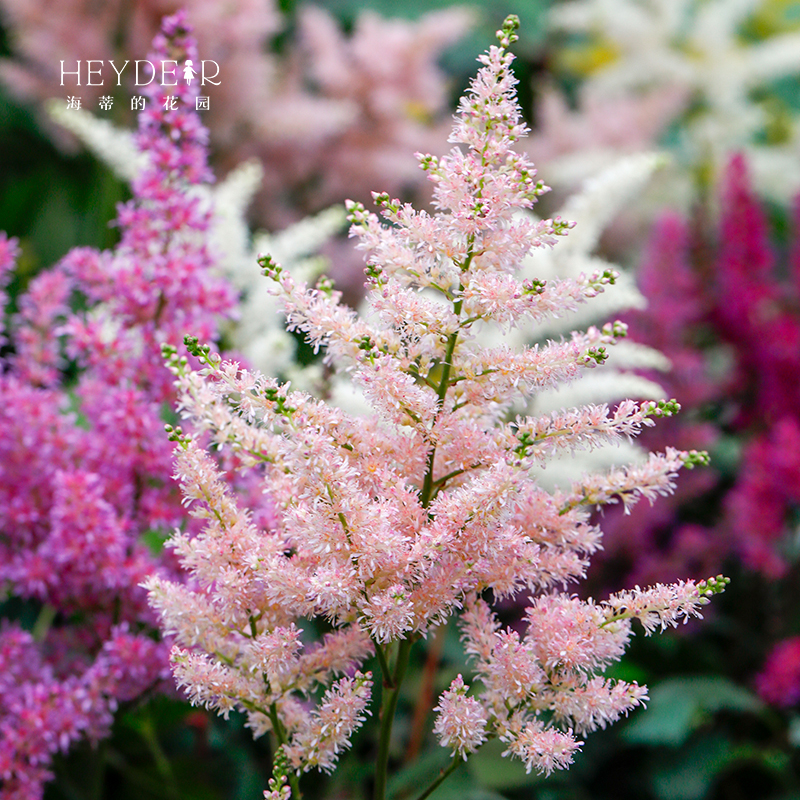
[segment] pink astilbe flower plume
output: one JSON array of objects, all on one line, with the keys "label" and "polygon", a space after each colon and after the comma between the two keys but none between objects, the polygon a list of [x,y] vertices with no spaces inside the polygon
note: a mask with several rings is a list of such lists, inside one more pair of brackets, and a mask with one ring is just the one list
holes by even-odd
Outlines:
[{"label": "pink astilbe flower plume", "polygon": [[[256,732],[272,731],[281,749],[270,797],[299,792],[299,775],[313,768],[329,771],[366,714],[373,685],[363,666],[372,653],[383,676],[374,793],[384,799],[392,722],[412,646],[451,616],[459,616],[467,651],[476,661],[472,689],[459,676],[440,699],[434,731],[454,758],[441,780],[485,741],[499,737],[526,766],[546,773],[568,766],[581,743],[575,736],[611,723],[646,699],[646,688],[598,675],[624,652],[635,616],[649,631],[697,614],[726,579],[633,591],[596,604],[558,593],[557,587],[582,577],[589,557],[599,546],[599,530],[589,521],[593,507],[620,502],[627,506],[671,492],[679,469],[705,462],[705,454],[669,449],[636,466],[584,478],[554,495],[539,487],[530,468],[560,447],[581,448],[634,436],[656,418],[677,412],[675,401],[575,409],[543,419],[512,418],[516,403],[541,388],[562,383],[600,365],[626,328],[615,322],[535,347],[481,346],[481,329],[527,323],[557,313],[559,303],[587,303],[616,278],[610,271],[552,283],[517,281],[514,273],[530,248],[556,245],[571,224],[516,213],[533,206],[545,189],[528,159],[512,149],[526,130],[517,106],[510,48],[519,21],[509,17],[459,108],[451,141],[458,146],[445,156],[417,155],[434,184],[435,213],[422,212],[380,193],[374,196],[384,219],[351,202],[352,233],[367,261],[370,312],[362,317],[341,304],[328,279],[307,287],[267,256],[260,262],[284,302],[289,328],[303,332],[336,371],[349,372],[373,409],[361,419],[222,358],[190,336],[185,342],[203,366],[198,372],[168,344],[164,352],[178,382],[183,414],[262,476],[278,511],[273,529],[259,528],[198,442],[177,429],[171,434],[177,444],[177,473],[192,513],[208,521],[197,537],[178,536],[171,543],[192,575],[191,589],[156,576],[147,581],[151,602],[178,641],[173,656],[176,674],[194,701],[223,712],[239,707]],[[486,598],[534,593],[524,635],[502,628]],[[323,616],[334,632],[315,643],[300,620]],[[495,299],[500,285],[511,300],[513,316]]]},{"label": "pink astilbe flower plume", "polygon": [[[133,199],[117,210],[121,241],[112,251],[77,248],[31,281],[6,325],[0,376],[0,580],[5,596],[38,614],[33,635],[23,630],[11,604],[5,606],[0,638],[0,788],[3,798],[41,798],[53,758],[84,738],[94,743],[109,735],[118,706],[169,686],[169,645],[156,637],[156,619],[139,584],[153,571],[178,578],[176,560],[149,547],[186,520],[180,495],[170,479],[172,466],[163,431],[164,405],[175,402],[174,386],[160,356],[160,342],[178,342],[188,326],[216,339],[219,323],[235,302],[234,290],[214,274],[215,259],[206,242],[210,212],[192,190],[207,179],[205,136],[187,90],[181,89],[181,105],[168,113],[154,94],[141,116],[138,145],[148,165],[133,185]],[[167,19],[149,59],[198,57],[184,14]],[[17,243],[0,237],[0,286],[13,266]],[[197,636],[213,642],[213,614]]]},{"label": "pink astilbe flower plume", "polygon": [[488,718],[485,709],[475,698],[467,696],[468,687],[463,682],[460,674],[451,684],[450,688],[443,693],[438,704],[433,710],[439,712],[433,729],[444,747],[454,746],[454,756],[457,752],[465,761],[469,753],[475,752],[486,739],[485,729]]}]

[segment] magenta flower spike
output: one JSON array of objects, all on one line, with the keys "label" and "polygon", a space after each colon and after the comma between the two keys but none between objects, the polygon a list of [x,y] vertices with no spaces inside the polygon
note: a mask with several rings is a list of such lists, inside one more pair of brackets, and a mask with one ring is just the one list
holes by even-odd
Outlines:
[{"label": "magenta flower spike", "polygon": [[[0,630],[0,788],[3,798],[40,798],[51,775],[51,759],[84,738],[95,743],[109,734],[118,706],[168,688],[168,646],[156,636],[156,619],[139,584],[153,572],[181,580],[174,559],[147,547],[186,521],[180,497],[171,480],[171,458],[163,431],[163,409],[176,399],[171,377],[160,356],[162,341],[179,343],[187,327],[215,339],[220,321],[236,302],[233,289],[214,274],[215,257],[206,244],[209,212],[191,190],[207,178],[205,134],[191,103],[166,113],[153,94],[140,118],[139,148],[147,166],[133,186],[133,199],[118,209],[121,242],[111,251],[75,248],[58,265],[37,275],[17,300],[17,311],[9,320],[0,372],[0,530],[0,578],[5,596],[39,616],[30,632],[15,618],[4,620]],[[150,60],[196,53],[184,14],[167,19]],[[16,256],[16,242],[0,237],[0,280],[4,286]]]}]

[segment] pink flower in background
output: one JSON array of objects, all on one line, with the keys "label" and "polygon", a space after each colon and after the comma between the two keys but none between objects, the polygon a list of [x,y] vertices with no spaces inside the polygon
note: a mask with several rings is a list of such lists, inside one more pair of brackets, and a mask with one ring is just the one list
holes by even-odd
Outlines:
[{"label": "pink flower in background", "polygon": [[[779,248],[773,243],[763,207],[753,192],[743,156],[732,157],[721,185],[720,219],[716,230],[703,228],[706,218],[698,214],[691,226],[675,215],[665,215],[656,227],[639,273],[639,286],[648,300],[647,312],[633,312],[628,316],[633,337],[660,350],[672,361],[672,370],[658,377],[669,393],[683,399],[684,415],[644,434],[651,447],[663,446],[665,436],[678,443],[692,441],[712,450],[742,443],[733,481],[723,486],[713,472],[695,473],[682,482],[674,497],[659,506],[637,509],[629,519],[610,512],[604,553],[597,558],[615,572],[624,564],[631,581],[665,580],[686,572],[701,574],[727,556],[740,558],[746,566],[774,579],[785,575],[791,566],[792,513],[800,506],[800,380],[800,295],[795,277],[798,233],[795,229],[788,259],[778,260]],[[705,502],[722,505],[722,521],[715,521],[712,506],[701,525],[677,515],[681,507]],[[596,572],[593,579],[602,584],[604,575]]]},{"label": "pink flower in background", "polygon": [[448,81],[437,64],[437,57],[465,33],[471,18],[466,10],[456,7],[424,15],[418,21],[386,20],[371,12],[361,12],[351,36],[346,38],[333,18],[317,6],[307,6],[300,15],[300,41],[307,65],[307,75],[322,96],[339,103],[349,117],[348,123],[320,140],[320,148],[291,154],[309,178],[314,176],[314,203],[326,205],[348,196],[366,200],[378,185],[397,195],[419,190],[420,173],[412,153],[416,150],[443,146],[450,129]]},{"label": "pink flower in background", "polygon": [[[797,513],[800,506],[800,292],[797,269],[800,238],[800,202],[796,202],[787,243],[771,231],[764,206],[752,189],[744,157],[732,157],[720,188],[719,220],[716,224],[699,212],[690,225],[675,215],[665,215],[657,226],[639,273],[639,285],[649,304],[647,311],[629,314],[631,332],[640,341],[660,349],[674,364],[671,371],[658,377],[670,393],[685,399],[684,414],[642,434],[649,447],[659,447],[666,440],[698,443],[712,451],[712,470],[692,472],[667,501],[650,507],[638,506],[628,517],[610,509],[604,514],[604,550],[595,558],[590,580],[591,593],[618,586],[621,580],[639,581],[668,580],[679,574],[701,574],[724,561],[756,573],[769,584],[771,610],[778,596],[787,609],[793,608],[797,569]],[[754,681],[763,700],[783,708],[795,704],[800,690],[795,621],[791,614],[773,612],[765,633],[772,650]]]},{"label": "pink flower in background", "polygon": [[577,181],[623,154],[654,148],[667,126],[686,105],[686,93],[677,87],[670,87],[647,93],[612,96],[597,90],[591,83],[581,84],[576,107],[572,107],[564,96],[552,86],[541,87],[536,108],[536,126],[526,150],[539,163],[560,162],[560,169],[568,180]]},{"label": "pink flower in background", "polygon": [[[154,638],[155,619],[138,584],[155,571],[177,578],[175,560],[155,554],[169,530],[185,523],[179,495],[171,480],[172,464],[163,434],[164,404],[175,400],[170,376],[159,358],[161,341],[179,342],[187,326],[212,338],[236,299],[233,289],[214,275],[215,257],[205,243],[209,214],[190,188],[211,178],[206,163],[206,133],[195,114],[192,89],[176,87],[183,103],[166,112],[151,88],[140,121],[139,148],[150,156],[149,166],[133,184],[133,199],[119,208],[120,245],[107,252],[78,248],[30,282],[9,322],[0,388],[0,420],[5,435],[0,439],[0,580],[14,601],[39,616],[32,635],[11,617],[0,626],[0,733],[0,775],[4,798],[41,798],[53,756],[84,737],[94,742],[108,735],[118,705],[166,687],[168,646]],[[166,19],[150,60],[178,52],[197,60],[197,52],[183,16]],[[0,272],[7,279],[15,257],[15,242],[0,239]]]},{"label": "pink flower in background", "polygon": [[[7,305],[8,300],[5,288],[12,276],[19,253],[18,240],[15,238],[8,238],[5,232],[0,232],[0,309],[5,309]],[[0,346],[6,343],[5,332],[5,320],[0,317]]]},{"label": "pink flower in background", "polygon": [[[265,181],[255,207],[262,224],[274,230],[351,195],[368,201],[370,191],[381,184],[395,193],[412,194],[425,186],[410,155],[414,147],[443,145],[449,128],[448,80],[437,64],[442,52],[466,31],[471,16],[457,7],[424,15],[417,21],[385,20],[370,12],[359,13],[352,36],[345,36],[330,13],[316,5],[303,8],[294,19],[284,18],[273,0],[237,0],[221,3],[210,0],[143,0],[133,3],[110,0],[98,12],[91,3],[61,3],[56,15],[41,0],[3,0],[0,4],[14,54],[0,63],[0,77],[11,92],[25,100],[80,95],[84,108],[96,108],[98,98],[116,88],[117,76],[109,63],[112,59],[118,69],[129,59],[121,79],[126,93],[140,95],[140,88],[133,85],[134,61],[143,58],[163,15],[185,7],[211,76],[219,64],[218,86],[206,82],[199,93],[209,97],[209,109],[203,112],[218,166],[224,173],[247,158],[257,157],[264,165]],[[87,86],[87,60],[102,61],[104,85]],[[67,73],[61,86],[61,60],[66,71],[84,70],[79,88]],[[175,94],[188,85],[181,79],[183,59],[174,72]],[[297,34],[283,37],[281,48],[274,45],[288,25],[296,25]],[[199,77],[190,85],[202,84],[202,63],[193,59]],[[64,141],[60,129],[53,134]]]},{"label": "pink flower in background", "polygon": [[795,636],[778,643],[769,655],[763,668],[756,678],[756,687],[759,694],[766,702],[779,707],[788,708],[797,704],[800,699],[800,636]]}]

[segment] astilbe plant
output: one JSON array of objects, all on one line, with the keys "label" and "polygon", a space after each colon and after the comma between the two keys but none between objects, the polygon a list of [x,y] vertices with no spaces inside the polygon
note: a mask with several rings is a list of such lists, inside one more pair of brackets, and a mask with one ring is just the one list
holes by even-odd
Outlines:
[{"label": "astilbe plant", "polygon": [[[264,530],[238,501],[205,448],[176,428],[177,476],[193,513],[207,522],[201,535],[176,534],[169,542],[192,577],[187,585],[152,576],[146,583],[165,630],[176,635],[172,671],[193,702],[225,714],[239,708],[256,735],[272,732],[279,746],[268,798],[300,797],[299,776],[315,768],[329,772],[371,711],[374,683],[382,684],[373,780],[375,798],[385,797],[393,720],[412,647],[434,629],[456,616],[474,669],[473,688],[459,675],[439,698],[434,733],[452,753],[452,764],[422,793],[423,798],[487,740],[499,738],[528,769],[546,773],[569,766],[584,734],[611,723],[647,699],[646,686],[603,678],[603,669],[622,655],[637,617],[648,634],[697,614],[726,580],[690,581],[622,592],[597,603],[555,590],[582,576],[602,534],[589,520],[592,507],[668,494],[679,469],[705,461],[705,454],[668,449],[639,465],[585,477],[564,491],[545,492],[530,475],[530,467],[567,451],[635,435],[644,426],[676,410],[675,402],[623,402],[615,409],[587,407],[509,421],[514,402],[600,364],[625,327],[617,324],[575,333],[565,341],[519,349],[480,346],[480,329],[529,324],[591,299],[615,276],[610,273],[546,283],[516,281],[514,271],[530,248],[551,245],[570,228],[567,222],[515,216],[546,190],[529,161],[511,148],[526,131],[516,103],[510,48],[518,21],[509,17],[460,105],[451,141],[467,145],[442,158],[418,156],[434,185],[436,214],[420,212],[385,195],[375,195],[387,224],[358,204],[350,204],[353,232],[366,255],[371,319],[343,307],[326,279],[310,289],[266,256],[261,263],[283,299],[289,327],[303,332],[337,369],[350,371],[372,406],[373,415],[360,419],[219,357],[191,336],[185,341],[204,368],[195,372],[171,345],[165,351],[180,388],[183,413],[260,474],[278,509],[273,529]],[[532,592],[520,633],[501,625],[488,600]],[[302,621],[324,620],[330,631],[312,643]],[[372,657],[380,672],[378,681],[366,665]]]},{"label": "astilbe plant", "polygon": [[[35,277],[18,300],[3,341],[0,418],[0,583],[3,593],[0,656],[0,793],[6,798],[41,798],[54,756],[84,738],[94,742],[108,735],[117,707],[157,688],[168,689],[168,647],[158,640],[156,621],[139,583],[155,571],[175,577],[178,573],[174,557],[157,554],[148,547],[185,519],[178,492],[171,480],[172,464],[163,433],[164,411],[175,399],[171,376],[162,364],[160,342],[179,341],[188,326],[214,338],[222,315],[228,314],[236,298],[231,287],[214,275],[214,257],[207,245],[209,211],[191,189],[207,179],[205,132],[196,116],[190,89],[180,88],[177,109],[166,112],[157,88],[148,87],[147,109],[141,114],[138,144],[148,166],[133,184],[133,199],[119,208],[120,243],[105,253],[88,248],[72,250],[59,264]],[[198,57],[183,16],[167,19],[150,59]],[[16,252],[14,241],[0,240],[0,274],[9,280]]]}]

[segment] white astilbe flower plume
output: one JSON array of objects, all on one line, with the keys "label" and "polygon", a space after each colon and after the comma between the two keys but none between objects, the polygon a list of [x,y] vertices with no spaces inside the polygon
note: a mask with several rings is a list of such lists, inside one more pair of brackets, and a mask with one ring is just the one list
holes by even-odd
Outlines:
[{"label": "white astilbe flower plume", "polygon": [[[545,772],[568,767],[581,742],[575,736],[607,725],[645,700],[644,686],[602,678],[601,671],[624,652],[635,616],[650,630],[696,615],[726,579],[632,591],[603,603],[583,602],[563,592],[563,586],[582,577],[601,536],[590,515],[596,506],[654,498],[672,491],[679,469],[705,463],[706,454],[673,450],[651,454],[646,462],[586,476],[551,494],[536,479],[531,468],[559,453],[635,437],[647,424],[679,410],[675,401],[645,401],[562,409],[549,415],[512,415],[535,392],[573,380],[600,365],[626,329],[617,322],[573,332],[562,340],[520,345],[508,337],[486,346],[477,328],[507,330],[558,315],[563,308],[588,303],[615,280],[612,272],[554,279],[544,285],[518,276],[531,249],[558,246],[572,223],[523,215],[546,189],[529,160],[513,148],[526,131],[516,100],[510,47],[519,21],[509,16],[458,109],[450,154],[417,156],[434,184],[435,213],[421,212],[386,195],[376,195],[381,217],[351,202],[352,233],[366,258],[368,316],[344,307],[327,279],[311,287],[266,255],[259,261],[281,299],[289,326],[322,352],[331,369],[359,384],[370,407],[359,417],[220,357],[191,336],[185,341],[200,370],[170,347],[164,349],[181,394],[181,410],[220,447],[233,449],[245,469],[261,477],[277,509],[269,530],[260,530],[202,445],[175,429],[177,472],[191,512],[207,521],[197,537],[176,535],[170,543],[190,573],[189,589],[155,576],[147,581],[151,602],[175,637],[175,672],[193,701],[225,713],[232,707],[245,711],[256,733],[272,732],[280,749],[272,792],[282,791],[284,774],[296,797],[301,773],[315,768],[329,772],[368,712],[373,687],[366,661],[382,673],[373,796],[385,800],[393,720],[413,646],[430,630],[457,617],[476,674],[469,688],[459,677],[439,700],[434,730],[454,761],[432,787],[487,740],[498,739],[528,768]],[[532,595],[525,633],[503,628],[487,600]],[[204,606],[212,621],[198,619]]]},{"label": "white astilbe flower plume", "polygon": [[[632,197],[639,193],[654,173],[666,160],[659,153],[643,153],[619,159],[600,173],[585,181],[580,191],[568,198],[558,215],[575,222],[575,228],[559,247],[532,250],[523,261],[520,274],[523,279],[545,281],[563,279],[579,280],[588,276],[615,273],[613,285],[602,285],[592,303],[575,304],[537,325],[536,334],[540,337],[567,335],[576,328],[604,322],[628,310],[645,308],[646,302],[637,287],[632,273],[595,254],[602,232]],[[579,402],[616,401],[631,395],[649,399],[663,399],[664,393],[660,387],[627,371],[634,368],[667,369],[670,362],[654,349],[625,341],[617,346],[601,369],[584,375],[569,387],[580,395]],[[570,403],[572,397],[564,395],[562,387],[560,395],[552,397],[538,395],[535,400],[537,409],[550,410]],[[597,382],[608,375],[606,395],[594,389],[590,392],[582,391],[580,385],[583,380]],[[517,328],[509,337],[520,344],[526,341],[526,330]]]},{"label": "white astilbe flower plume", "polygon": [[107,120],[100,119],[81,108],[68,109],[62,100],[53,99],[46,104],[46,109],[51,118],[75,135],[84,145],[118,177],[129,184],[147,167],[147,155],[142,149],[136,146],[134,132],[120,128]]},{"label": "white astilbe flower plume", "polygon": [[547,320],[538,330],[545,335],[561,335],[579,326],[585,326],[631,309],[645,307],[645,300],[637,288],[633,276],[616,264],[610,263],[596,253],[602,233],[632,199],[639,195],[655,172],[668,161],[663,154],[653,152],[632,155],[617,159],[598,173],[586,179],[578,191],[569,197],[559,210],[559,215],[575,222],[575,228],[559,247],[545,250],[533,250],[523,262],[522,275],[530,279],[537,278],[541,280],[564,278],[577,279],[581,276],[612,270],[620,273],[613,286],[606,287],[591,304],[584,304],[558,318]]},{"label": "white astilbe flower plume", "polygon": [[776,148],[755,144],[759,134],[763,134],[773,123],[774,108],[758,99],[756,91],[783,77],[800,74],[800,31],[783,31],[759,38],[746,34],[745,27],[759,13],[764,0],[650,0],[571,0],[553,5],[550,14],[551,28],[589,36],[593,45],[608,55],[588,76],[583,91],[612,105],[622,98],[638,97],[644,103],[654,96],[676,93],[684,99],[672,116],[684,115],[680,144],[687,149],[691,163],[698,164],[710,158],[718,167],[732,149],[747,148],[756,175],[769,193],[788,199],[797,189],[796,164],[799,121],[786,107],[780,124],[789,128],[795,147]]},{"label": "white astilbe flower plume", "polygon": [[[575,221],[575,227],[558,247],[537,249],[530,252],[521,264],[520,277],[544,282],[567,278],[577,281],[586,276],[612,273],[616,276],[613,285],[603,286],[591,303],[574,304],[560,309],[560,316],[543,319],[534,330],[538,338],[568,335],[575,328],[604,322],[628,310],[645,308],[646,301],[636,286],[633,273],[595,254],[602,233],[631,199],[640,193],[655,171],[665,163],[665,156],[659,153],[641,153],[616,159],[611,165],[584,182],[579,191],[569,197],[559,211],[559,216]],[[659,384],[638,374],[636,370],[668,370],[670,361],[655,349],[626,340],[618,343],[610,352],[607,361],[597,369],[585,372],[572,382],[538,392],[530,399],[527,410],[541,414],[553,412],[564,407],[617,402],[629,397],[657,400],[666,398],[665,392]],[[598,471],[612,466],[647,458],[644,450],[630,440],[618,440],[552,463],[538,476],[547,486],[565,485],[585,472]],[[506,338],[520,346],[530,342],[530,329],[519,327],[509,331]]]}]

